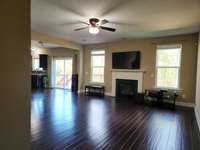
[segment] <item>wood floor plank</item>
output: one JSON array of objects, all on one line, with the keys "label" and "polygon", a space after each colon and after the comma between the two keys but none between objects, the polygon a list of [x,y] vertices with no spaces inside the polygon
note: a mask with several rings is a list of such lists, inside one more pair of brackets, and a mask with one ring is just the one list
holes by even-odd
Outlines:
[{"label": "wood floor plank", "polygon": [[121,99],[117,100],[111,97],[90,97],[82,95],[77,96],[68,91],[59,89],[53,89],[51,90],[43,90],[33,91],[32,95],[31,118],[31,127],[32,149],[35,150],[79,150],[126,150],[199,150],[200,146],[199,133],[197,123],[196,123],[193,110],[189,108],[178,108],[174,111],[141,105],[136,104],[130,99],[129,101]]}]

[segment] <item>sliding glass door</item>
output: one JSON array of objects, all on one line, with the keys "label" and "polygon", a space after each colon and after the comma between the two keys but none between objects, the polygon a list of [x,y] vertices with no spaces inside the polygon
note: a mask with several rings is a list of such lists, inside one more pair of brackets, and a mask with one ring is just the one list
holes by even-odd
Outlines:
[{"label": "sliding glass door", "polygon": [[72,76],[72,58],[56,58],[54,62],[54,87],[56,88],[60,88],[67,89],[71,90]]}]

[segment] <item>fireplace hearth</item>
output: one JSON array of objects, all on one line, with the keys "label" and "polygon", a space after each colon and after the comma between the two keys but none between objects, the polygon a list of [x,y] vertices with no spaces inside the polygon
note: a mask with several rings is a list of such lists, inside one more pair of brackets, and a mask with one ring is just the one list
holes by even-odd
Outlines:
[{"label": "fireplace hearth", "polygon": [[134,80],[120,79],[116,79],[116,94],[115,94],[117,98],[121,98],[121,97],[125,98],[134,97],[136,94],[137,96],[138,90],[138,80]]}]

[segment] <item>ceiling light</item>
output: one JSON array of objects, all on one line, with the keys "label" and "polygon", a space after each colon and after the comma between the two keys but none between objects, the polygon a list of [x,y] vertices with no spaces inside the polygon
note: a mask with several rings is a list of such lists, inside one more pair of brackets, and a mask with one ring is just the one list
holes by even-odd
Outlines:
[{"label": "ceiling light", "polygon": [[89,27],[89,33],[94,34],[98,34],[99,32],[99,28],[97,27]]}]

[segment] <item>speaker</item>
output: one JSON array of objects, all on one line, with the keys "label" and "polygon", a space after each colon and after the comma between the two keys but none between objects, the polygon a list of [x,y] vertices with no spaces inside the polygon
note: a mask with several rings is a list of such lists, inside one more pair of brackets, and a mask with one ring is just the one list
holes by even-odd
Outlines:
[{"label": "speaker", "polygon": [[77,93],[78,93],[78,74],[73,74],[72,77],[72,88],[71,86],[72,92]]}]

